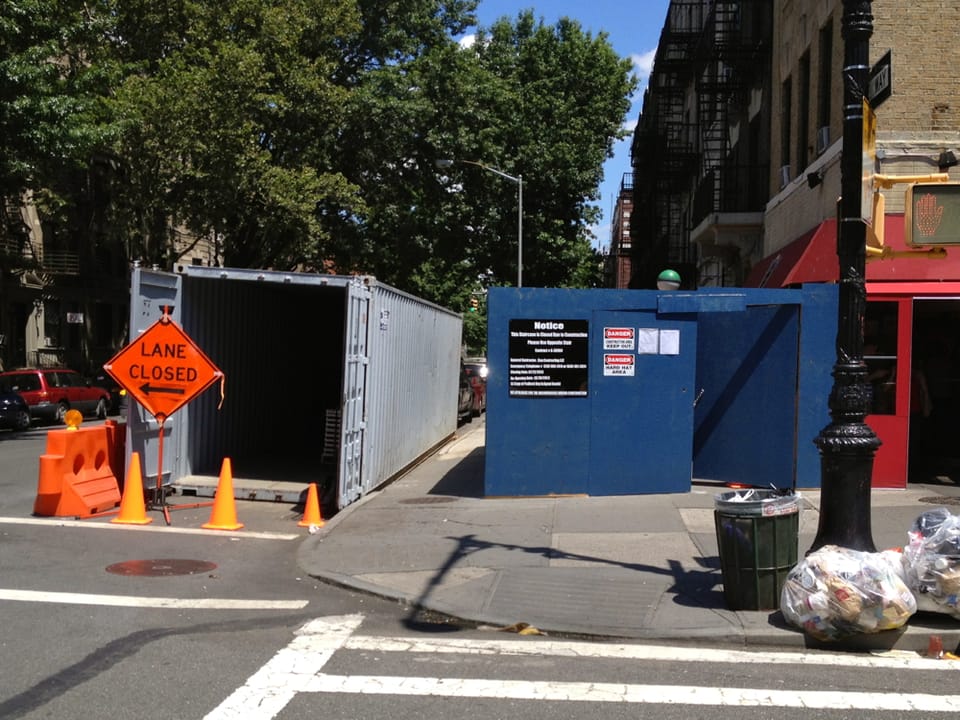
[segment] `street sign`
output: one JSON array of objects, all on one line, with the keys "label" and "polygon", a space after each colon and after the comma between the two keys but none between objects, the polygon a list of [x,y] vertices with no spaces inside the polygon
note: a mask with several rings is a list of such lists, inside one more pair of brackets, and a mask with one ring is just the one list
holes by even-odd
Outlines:
[{"label": "street sign", "polygon": [[137,338],[120,351],[102,367],[161,423],[224,375],[175,322],[168,315],[164,315]]},{"label": "street sign", "polygon": [[889,49],[871,69],[869,79],[868,92],[867,97],[871,107],[876,108],[892,94],[892,54]]}]

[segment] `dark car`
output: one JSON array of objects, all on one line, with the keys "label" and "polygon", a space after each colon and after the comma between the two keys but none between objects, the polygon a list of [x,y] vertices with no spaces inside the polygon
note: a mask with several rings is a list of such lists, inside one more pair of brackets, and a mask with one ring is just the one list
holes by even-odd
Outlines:
[{"label": "dark car", "polygon": [[473,415],[476,402],[474,389],[465,365],[461,361],[459,377],[458,406],[458,423],[470,420]]},{"label": "dark car", "polygon": [[29,407],[23,397],[16,393],[11,392],[0,383],[0,427],[17,431],[24,430],[31,426],[31,418]]},{"label": "dark car", "polygon": [[92,385],[99,387],[107,391],[110,396],[110,404],[108,410],[109,414],[114,415],[122,414],[126,408],[127,400],[127,393],[112,376],[105,372],[102,372],[93,378]]},{"label": "dark car", "polygon": [[473,389],[474,395],[473,415],[476,416],[486,410],[486,387],[488,370],[485,358],[467,358],[464,362],[465,367]]},{"label": "dark car", "polygon": [[22,396],[28,405],[32,418],[43,421],[63,423],[67,411],[74,408],[85,415],[93,415],[102,419],[106,417],[110,404],[110,393],[86,381],[75,371],[63,368],[27,368],[0,373],[0,383]]}]

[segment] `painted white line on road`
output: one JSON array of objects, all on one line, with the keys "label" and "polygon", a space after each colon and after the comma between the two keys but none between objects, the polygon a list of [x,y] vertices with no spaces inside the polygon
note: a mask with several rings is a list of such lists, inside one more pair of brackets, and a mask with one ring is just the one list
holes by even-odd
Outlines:
[{"label": "painted white line on road", "polygon": [[497,640],[442,638],[420,638],[353,636],[344,645],[344,649],[389,652],[450,653],[470,655],[523,655],[597,659],[650,660],[678,662],[752,664],[790,664],[795,665],[855,667],[879,669],[912,669],[956,671],[956,664],[913,654],[870,654],[858,655],[820,652],[816,653],[732,650],[688,647],[533,640]]},{"label": "painted white line on road", "polygon": [[309,600],[257,600],[214,598],[173,598],[95,594],[52,592],[5,589],[0,589],[0,600],[68,604],[147,608],[174,609],[261,610],[289,610],[302,609],[309,604]]},{"label": "painted white line on road", "polygon": [[362,622],[363,615],[355,615],[319,618],[304,625],[297,632],[297,637],[285,648],[279,652],[215,709],[205,716],[204,720],[222,720],[236,718],[246,720],[270,720],[280,713],[298,692],[302,692],[343,643]]},{"label": "painted white line on road", "polygon": [[805,655],[779,652],[707,651],[700,649],[655,646],[544,641],[496,640],[430,640],[352,636],[363,620],[362,614],[316,619],[300,628],[294,640],[204,719],[249,718],[253,720],[273,720],[297,693],[417,696],[714,706],[751,706],[944,713],[960,711],[960,695],[945,695],[789,690],[580,682],[522,681],[476,679],[381,676],[346,676],[321,673],[324,666],[338,649],[389,652],[475,653],[645,660],[679,660],[692,662],[834,664],[850,667],[869,660],[867,667],[893,667],[904,669],[953,668],[951,663],[917,658],[865,657],[830,654]]},{"label": "painted white line on road", "polygon": [[78,520],[6,517],[0,516],[0,524],[43,525],[58,527],[122,530],[145,532],[163,532],[190,535],[205,535],[213,537],[222,537],[276,540],[293,540],[302,538],[304,534],[243,531],[229,531],[192,528],[181,528],[162,524],[154,525],[131,525],[89,520]]},{"label": "painted white line on road", "polygon": [[306,692],[415,696],[591,702],[611,702],[637,704],[658,704],[741,707],[746,706],[797,708],[875,710],[935,713],[960,713],[960,695],[942,695],[786,690],[688,686],[615,684],[611,683],[487,680],[448,678],[369,676],[340,676],[319,674],[305,688]]}]

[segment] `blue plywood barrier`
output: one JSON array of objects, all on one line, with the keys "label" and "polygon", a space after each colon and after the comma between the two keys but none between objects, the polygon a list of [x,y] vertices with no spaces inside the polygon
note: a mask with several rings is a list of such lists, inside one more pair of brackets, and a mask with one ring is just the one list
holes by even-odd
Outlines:
[{"label": "blue plywood barrier", "polygon": [[[485,482],[487,495],[614,494],[685,492],[693,477],[755,484],[810,487],[819,484],[818,456],[811,440],[829,420],[826,410],[836,326],[836,287],[818,285],[796,290],[720,289],[685,292],[491,288],[488,298],[488,399]],[[744,440],[759,433],[767,438],[762,447]]]}]

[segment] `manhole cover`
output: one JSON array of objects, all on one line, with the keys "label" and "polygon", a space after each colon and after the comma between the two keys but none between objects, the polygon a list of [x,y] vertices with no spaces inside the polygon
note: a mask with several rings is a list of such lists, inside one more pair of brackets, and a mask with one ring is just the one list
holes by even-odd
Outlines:
[{"label": "manhole cover", "polygon": [[919,498],[919,502],[931,504],[944,505],[960,505],[960,497],[940,496],[927,496]]},{"label": "manhole cover", "polygon": [[429,497],[417,498],[412,498],[399,501],[402,504],[436,504],[447,503],[456,501],[456,497],[442,496],[427,496]]},{"label": "manhole cover", "polygon": [[107,567],[107,572],[119,575],[157,577],[163,576],[186,575],[212,571],[218,566],[214,563],[205,561],[183,559],[147,559],[143,560],[132,560],[114,564]]}]

